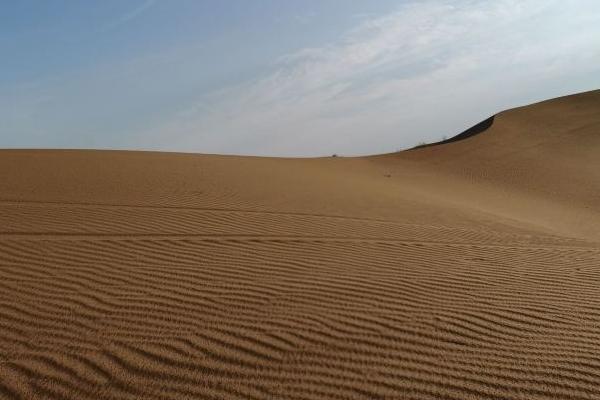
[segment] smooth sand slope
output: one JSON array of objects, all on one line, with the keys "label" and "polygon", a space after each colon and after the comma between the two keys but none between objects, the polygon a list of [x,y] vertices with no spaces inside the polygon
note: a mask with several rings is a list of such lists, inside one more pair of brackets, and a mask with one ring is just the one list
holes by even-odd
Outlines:
[{"label": "smooth sand slope", "polygon": [[110,151],[0,151],[0,398],[15,399],[596,399],[600,398],[600,90],[559,99],[500,113],[486,130],[465,140],[387,155],[357,158],[285,159]]}]

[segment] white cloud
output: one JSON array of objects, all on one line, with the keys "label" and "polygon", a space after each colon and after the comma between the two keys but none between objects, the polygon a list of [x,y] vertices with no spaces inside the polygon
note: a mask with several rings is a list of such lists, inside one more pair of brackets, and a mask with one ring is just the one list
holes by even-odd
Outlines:
[{"label": "white cloud", "polygon": [[409,3],[392,14],[364,21],[337,42],[287,55],[279,60],[276,70],[254,81],[205,95],[195,104],[179,113],[152,133],[159,148],[185,151],[269,155],[326,155],[331,153],[354,154],[376,153],[413,145],[422,140],[437,140],[443,135],[451,135],[501,109],[525,102],[591,88],[599,83],[600,51],[597,40],[600,35],[600,3],[592,0],[570,1],[547,0],[451,1],[430,0]]}]

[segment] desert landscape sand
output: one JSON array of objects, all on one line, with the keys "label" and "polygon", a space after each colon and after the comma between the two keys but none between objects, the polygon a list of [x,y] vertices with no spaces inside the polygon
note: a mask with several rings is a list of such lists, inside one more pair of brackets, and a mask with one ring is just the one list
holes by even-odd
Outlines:
[{"label": "desert landscape sand", "polygon": [[600,399],[600,90],[504,111],[456,141],[380,156],[295,159],[116,151],[8,150],[0,151],[0,398],[19,399]]}]

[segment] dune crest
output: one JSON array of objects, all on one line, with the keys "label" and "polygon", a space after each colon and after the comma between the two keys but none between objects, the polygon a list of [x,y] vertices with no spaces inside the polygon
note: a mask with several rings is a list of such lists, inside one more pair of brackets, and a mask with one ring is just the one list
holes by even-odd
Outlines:
[{"label": "dune crest", "polygon": [[505,111],[447,142],[398,153],[358,158],[289,159],[119,151],[0,150],[0,394],[0,398],[19,399],[583,399],[600,398],[600,292],[600,90]]}]

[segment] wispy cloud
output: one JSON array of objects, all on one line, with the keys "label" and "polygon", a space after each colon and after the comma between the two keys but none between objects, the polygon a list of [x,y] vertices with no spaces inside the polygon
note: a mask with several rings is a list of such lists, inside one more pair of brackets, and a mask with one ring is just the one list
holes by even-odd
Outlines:
[{"label": "wispy cloud", "polygon": [[596,45],[600,32],[600,3],[591,0],[573,1],[544,0],[456,1],[431,0],[409,3],[389,15],[368,19],[333,43],[300,51],[281,58],[275,70],[256,80],[208,94],[155,130],[153,134],[158,147],[178,150],[270,155],[325,155],[331,153],[357,154],[391,150],[412,145],[423,139],[432,140],[455,133],[501,108],[586,87],[600,64],[600,48]]},{"label": "wispy cloud", "polygon": [[147,10],[155,4],[156,0],[145,0],[141,4],[119,16],[109,23],[103,27],[103,31],[114,29],[131,21],[135,19],[141,15]]}]

